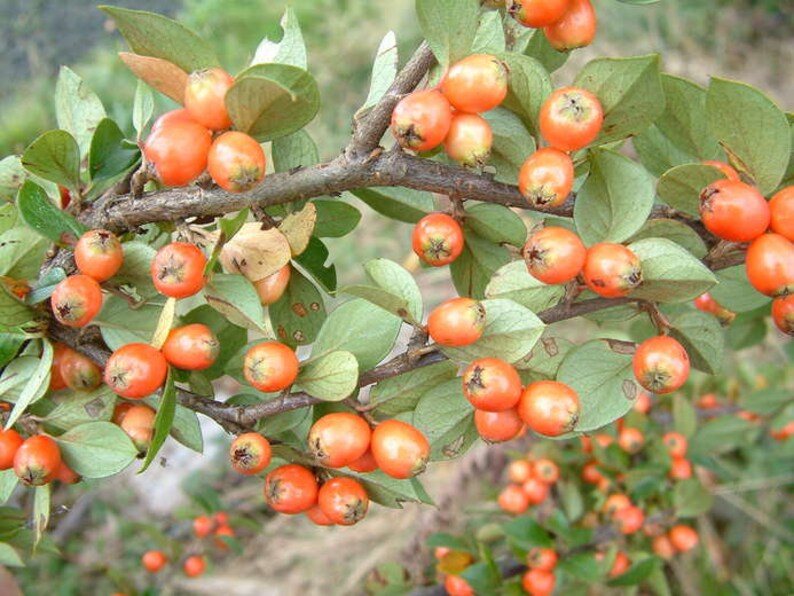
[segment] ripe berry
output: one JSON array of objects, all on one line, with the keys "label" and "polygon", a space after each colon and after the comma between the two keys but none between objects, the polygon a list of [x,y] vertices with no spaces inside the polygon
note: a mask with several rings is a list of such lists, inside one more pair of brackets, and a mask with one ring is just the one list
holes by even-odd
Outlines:
[{"label": "ripe berry", "polygon": [[543,483],[550,485],[556,483],[559,479],[560,474],[559,467],[552,461],[548,459],[538,459],[532,464],[533,476]]},{"label": "ripe berry", "polygon": [[655,336],[641,343],[637,348],[632,361],[634,375],[642,387],[651,392],[658,394],[666,394],[678,389],[687,381],[690,371],[690,364],[687,352],[679,342],[669,336]]},{"label": "ripe berry", "polygon": [[527,496],[528,501],[532,505],[539,505],[545,501],[548,495],[549,489],[549,485],[542,482],[536,478],[532,477],[522,484],[522,489]]},{"label": "ripe berry", "polygon": [[507,0],[507,11],[513,18],[526,27],[537,28],[545,27],[554,23],[561,19],[569,8],[570,0]]},{"label": "ripe berry", "polygon": [[238,435],[233,441],[229,450],[229,457],[231,465],[237,472],[246,475],[252,475],[260,473],[267,468],[271,461],[271,447],[269,441],[257,432],[249,432]]},{"label": "ripe berry", "polygon": [[70,350],[63,355],[60,364],[60,374],[66,385],[73,390],[83,390],[88,391],[98,388],[102,381],[102,371],[93,361],[86,356],[74,350]]},{"label": "ripe berry", "polygon": [[334,523],[345,526],[353,525],[365,517],[369,504],[369,498],[363,486],[357,481],[351,478],[341,477],[336,477],[324,483],[319,491],[318,504],[325,515]]},{"label": "ripe berry", "polygon": [[178,108],[164,113],[156,119],[151,128],[151,133],[160,128],[174,124],[185,123],[193,123],[198,124],[186,108]]},{"label": "ripe berry", "polygon": [[317,504],[305,512],[305,514],[315,525],[320,526],[331,526],[335,525],[333,521],[325,514],[318,504]]},{"label": "ripe berry", "polygon": [[429,89],[414,92],[402,99],[396,106],[392,114],[391,125],[391,131],[400,145],[404,148],[419,152],[429,151],[440,145],[446,137],[449,131],[452,119],[452,112],[450,103],[442,93],[434,89]]},{"label": "ripe berry", "polygon": [[192,523],[194,533],[196,537],[201,538],[208,537],[215,527],[215,523],[209,516],[197,516]]},{"label": "ripe berry", "polygon": [[784,333],[794,336],[794,293],[787,296],[776,298],[772,303],[772,314],[773,320],[778,329]]},{"label": "ripe berry", "polygon": [[602,107],[597,97],[588,91],[573,87],[565,87],[557,90],[550,95],[541,107],[540,116],[540,129],[541,133],[551,146],[563,151],[575,151],[585,147],[595,140],[601,129],[604,117]]},{"label": "ripe berry", "polygon": [[581,473],[581,477],[584,482],[590,484],[599,484],[605,478],[598,468],[598,462],[592,461],[583,466]]},{"label": "ripe berry", "polygon": [[232,123],[225,106],[225,96],[228,90],[234,83],[234,79],[230,74],[219,68],[211,68],[191,73],[185,88],[184,105],[191,117],[199,123],[211,130],[222,130],[230,127]]},{"label": "ripe berry", "polygon": [[468,582],[462,577],[458,575],[450,575],[445,576],[444,583],[444,588],[448,596],[475,596],[475,592]]},{"label": "ripe berry", "polygon": [[534,547],[529,550],[527,557],[527,566],[532,569],[537,569],[549,572],[553,571],[557,564],[558,560],[558,556],[555,550],[551,548]]},{"label": "ripe berry", "polygon": [[636,506],[633,505],[614,511],[613,518],[620,532],[625,535],[633,534],[641,529],[645,518],[643,510]]},{"label": "ripe berry", "polygon": [[245,379],[254,387],[262,392],[277,392],[289,387],[297,378],[299,363],[295,352],[286,345],[276,342],[264,342],[251,347],[245,355],[243,369]]},{"label": "ripe berry", "polygon": [[148,551],[143,554],[141,559],[143,567],[150,573],[157,573],[167,564],[168,559],[162,551],[156,550]]},{"label": "ripe berry", "polygon": [[419,430],[407,423],[397,420],[386,420],[374,428],[371,439],[371,451],[380,469],[389,476],[400,479],[410,478],[424,471],[430,455],[430,445],[426,438]]},{"label": "ripe berry", "polygon": [[587,250],[579,237],[573,232],[561,227],[550,226],[538,229],[531,234],[524,247],[522,253],[530,274],[537,279],[546,284],[564,284],[576,278],[582,270],[586,261]]},{"label": "ripe berry", "polygon": [[638,429],[634,428],[625,428],[619,433],[618,442],[622,450],[630,454],[636,454],[641,450],[645,442],[644,434]]},{"label": "ripe berry", "polygon": [[652,404],[650,394],[645,391],[641,391],[637,396],[633,408],[634,411],[642,414],[646,414],[650,411]]},{"label": "ripe berry", "polygon": [[700,192],[700,214],[704,225],[713,234],[725,240],[736,242],[750,242],[765,232],[769,226],[771,216],[768,203],[757,189],[742,182],[724,179],[715,181]]},{"label": "ripe berry", "polygon": [[75,484],[81,480],[81,477],[75,472],[62,460],[60,465],[55,475],[55,479],[63,484]]},{"label": "ripe berry", "polygon": [[692,469],[691,462],[683,457],[673,457],[671,463],[671,467],[668,473],[668,477],[672,480],[686,480],[692,477]]},{"label": "ripe berry", "polygon": [[123,431],[128,435],[139,452],[143,453],[147,450],[151,443],[153,436],[156,413],[151,407],[144,405],[132,405],[125,413],[118,424]]},{"label": "ripe berry", "polygon": [[209,131],[198,123],[182,122],[163,126],[151,132],[143,147],[143,154],[148,163],[152,164],[161,183],[167,186],[185,186],[191,183],[203,173],[207,166],[207,160],[212,140]]},{"label": "ripe berry", "polygon": [[602,512],[611,517],[617,512],[628,507],[632,506],[631,500],[624,494],[620,493],[616,493],[611,495],[606,499],[602,508]]},{"label": "ripe berry", "polygon": [[554,573],[549,571],[545,571],[540,569],[531,569],[522,576],[522,586],[529,596],[550,596],[554,593],[556,580]]},{"label": "ripe berry", "polygon": [[264,306],[268,306],[278,301],[284,293],[291,277],[291,266],[287,264],[276,272],[260,280],[254,282],[254,286],[260,299],[260,303]]},{"label": "ripe berry", "polygon": [[272,471],[266,476],[264,491],[266,501],[271,508],[278,512],[288,514],[295,514],[305,512],[316,504],[319,490],[315,476],[310,470],[302,466],[294,464],[287,464]]},{"label": "ripe berry", "polygon": [[509,481],[515,484],[523,484],[531,478],[533,473],[533,468],[531,463],[527,460],[516,460],[509,463],[507,471]]},{"label": "ripe berry", "polygon": [[443,346],[460,347],[474,343],[482,336],[485,326],[485,309],[481,302],[465,297],[458,297],[446,301],[434,309],[429,315],[427,325],[429,335],[437,343]]},{"label": "ripe berry", "polygon": [[529,384],[525,389],[518,404],[518,413],[529,429],[538,434],[553,437],[569,432],[576,426],[580,412],[580,404],[579,397],[573,389],[562,383],[555,381],[538,381]]},{"label": "ripe berry", "polygon": [[463,231],[459,223],[451,216],[441,213],[433,213],[424,217],[415,225],[412,236],[412,246],[414,253],[426,263],[432,266],[443,266],[456,260],[463,251],[464,243]]},{"label": "ripe berry", "polygon": [[702,165],[710,166],[716,168],[722,172],[728,180],[737,181],[741,181],[740,175],[738,173],[734,168],[727,164],[723,162],[715,161],[711,160],[701,162]]},{"label": "ripe berry", "polygon": [[371,430],[369,424],[360,416],[346,412],[336,412],[321,417],[312,426],[308,436],[308,446],[309,450],[318,462],[325,466],[333,468],[340,468],[348,465],[363,457],[369,448],[371,437]]},{"label": "ripe berry", "polygon": [[511,484],[504,488],[500,493],[497,500],[498,506],[504,511],[516,515],[523,513],[529,508],[529,498],[520,485]]},{"label": "ripe berry", "polygon": [[74,256],[77,268],[81,273],[89,276],[100,282],[112,278],[120,268],[123,262],[123,249],[117,237],[110,231],[94,229],[87,232],[78,240],[74,250]]},{"label": "ripe berry", "polygon": [[59,447],[52,438],[42,435],[34,435],[25,440],[18,448],[14,455],[13,466],[15,473],[27,486],[38,486],[46,484],[55,478],[61,463],[61,455]]},{"label": "ripe berry", "polygon": [[515,368],[508,363],[495,358],[483,358],[472,362],[463,373],[463,394],[476,409],[495,412],[511,409],[517,404],[522,392],[522,385],[521,380]]},{"label": "ripe berry", "polygon": [[66,383],[61,374],[60,365],[66,355],[73,351],[73,350],[64,344],[57,342],[53,344],[53,362],[51,368],[51,372],[49,388],[52,391],[57,391],[66,388]]},{"label": "ripe berry", "polygon": [[141,343],[131,343],[121,347],[114,352],[107,361],[104,373],[104,381],[114,392],[123,397],[131,399],[141,399],[157,391],[164,383],[168,368],[166,360],[162,353],[150,345]]},{"label": "ripe berry", "polygon": [[625,296],[642,282],[642,271],[640,259],[628,248],[620,244],[608,243],[597,243],[588,249],[583,270],[583,274],[585,282],[591,291],[603,297],[612,298]]},{"label": "ripe berry", "polygon": [[469,114],[460,112],[453,115],[449,130],[444,142],[445,150],[449,157],[463,166],[474,167],[480,167],[486,163],[490,155],[493,142],[493,133],[490,125],[487,120],[476,114]]},{"label": "ripe berry", "polygon": [[685,456],[688,448],[688,441],[682,434],[675,432],[668,432],[663,435],[662,440],[670,456],[674,458],[680,458]]},{"label": "ripe berry", "polygon": [[252,137],[244,133],[236,131],[229,131],[221,135],[214,140],[208,154],[208,170],[214,182],[225,190],[232,192],[244,192],[256,186],[265,176],[266,160],[265,154],[260,144]]},{"label": "ripe berry", "polygon": [[151,265],[151,275],[155,287],[160,293],[170,297],[179,298],[186,298],[199,292],[205,285],[204,271],[206,264],[206,258],[201,250],[193,244],[182,242],[172,242],[161,248],[156,254]]},{"label": "ripe berry", "polygon": [[7,470],[13,468],[14,458],[17,451],[24,441],[21,435],[12,428],[7,430],[0,429],[0,470]]},{"label": "ripe berry", "polygon": [[726,325],[732,322],[736,315],[736,314],[728,310],[721,305],[707,292],[693,300],[693,305],[699,310],[713,315],[718,318],[721,324]]},{"label": "ripe berry", "polygon": [[347,466],[350,470],[361,473],[367,473],[372,472],[378,469],[378,465],[370,449],[368,449],[362,456]]},{"label": "ripe berry", "polygon": [[777,234],[782,235],[794,243],[794,186],[789,186],[780,191],[773,196],[769,203],[771,215],[771,229]]},{"label": "ripe berry", "polygon": [[183,571],[187,577],[197,577],[203,574],[206,568],[206,562],[203,556],[199,555],[190,555],[183,563]]},{"label": "ripe berry", "polygon": [[763,294],[774,297],[783,296],[794,293],[794,244],[782,235],[771,233],[762,235],[752,242],[746,254],[746,268],[748,279],[755,289]]},{"label": "ripe berry", "polygon": [[519,172],[518,185],[521,193],[533,207],[541,209],[559,206],[565,202],[572,190],[574,178],[574,168],[572,160],[569,155],[558,149],[549,147],[537,150],[526,159]]},{"label": "ripe berry", "polygon": [[228,542],[222,539],[223,537],[232,538],[236,535],[234,531],[230,526],[226,525],[220,525],[214,532],[215,539],[214,540],[214,544],[218,549],[223,550],[228,550],[229,546]]},{"label": "ripe berry", "polygon": [[666,535],[662,534],[653,538],[652,543],[652,550],[656,556],[668,561],[674,557],[675,549],[672,544],[672,543]]},{"label": "ripe berry", "polygon": [[590,0],[571,0],[567,11],[560,20],[544,28],[544,33],[550,45],[558,51],[564,52],[590,45],[595,38],[597,30],[597,16]]},{"label": "ripe berry", "polygon": [[488,443],[497,443],[511,440],[519,436],[524,429],[524,424],[517,412],[515,408],[499,412],[489,412],[481,410],[475,410],[474,417],[475,426],[481,438]]},{"label": "ripe berry", "polygon": [[670,531],[668,536],[672,545],[677,552],[686,552],[695,548],[699,543],[699,537],[697,532],[690,527],[683,525],[675,525]]},{"label": "ripe berry", "polygon": [[162,348],[163,355],[171,365],[184,370],[204,370],[214,364],[220,352],[220,344],[214,333],[205,325],[196,323],[176,328],[171,330]]},{"label": "ripe berry", "polygon": [[[620,576],[628,570],[631,565],[631,562],[628,556],[620,550],[616,555],[608,576],[614,578]],[[603,557],[603,553],[599,553]]]},{"label": "ripe berry", "polygon": [[499,106],[506,97],[508,89],[508,72],[505,64],[492,55],[482,54],[473,54],[452,65],[441,83],[441,91],[453,107],[462,112],[470,114],[477,114],[489,111]]},{"label": "ripe berry", "polygon": [[102,306],[102,293],[99,284],[91,277],[81,274],[77,274],[68,277],[57,284],[51,296],[51,306],[54,316],[61,324],[72,327],[83,327],[89,324],[94,317],[98,314]]}]

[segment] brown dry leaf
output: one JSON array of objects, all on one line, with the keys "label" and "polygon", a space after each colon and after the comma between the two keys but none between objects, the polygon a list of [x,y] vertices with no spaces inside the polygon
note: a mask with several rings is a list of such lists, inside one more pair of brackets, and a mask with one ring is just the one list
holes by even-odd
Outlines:
[{"label": "brown dry leaf", "polygon": [[161,59],[124,52],[119,52],[120,58],[136,76],[158,91],[169,97],[181,105],[184,101],[184,92],[189,75],[173,63]]},{"label": "brown dry leaf", "polygon": [[219,258],[224,269],[230,273],[240,273],[254,283],[276,272],[289,263],[291,255],[290,245],[285,235],[277,229],[262,230],[259,222],[245,223],[235,236],[223,246]]},{"label": "brown dry leaf", "polygon": [[289,243],[293,257],[294,256],[300,255],[307,247],[316,224],[317,216],[316,206],[312,203],[307,203],[301,211],[289,215],[283,219],[279,226],[279,230],[285,235]]}]

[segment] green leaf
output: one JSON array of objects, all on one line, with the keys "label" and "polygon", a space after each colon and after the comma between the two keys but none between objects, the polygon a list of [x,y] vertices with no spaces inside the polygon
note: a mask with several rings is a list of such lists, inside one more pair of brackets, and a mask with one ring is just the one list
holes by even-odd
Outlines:
[{"label": "green leaf", "polygon": [[291,134],[276,139],[272,144],[273,165],[276,172],[290,171],[296,168],[305,168],[319,163],[319,153],[316,144],[308,133],[304,130],[300,130]]},{"label": "green leaf", "polygon": [[100,421],[82,424],[55,438],[61,450],[62,455],[68,466],[77,473],[86,478],[103,478],[117,473],[126,468],[136,457],[138,452],[125,432],[120,427],[110,422]]},{"label": "green leaf", "polygon": [[687,161],[701,161],[717,159],[720,155],[720,148],[709,127],[706,115],[706,89],[688,80],[667,74],[662,74],[662,85],[666,101],[665,110],[655,123],[659,131],[674,146],[692,158]]},{"label": "green leaf", "polygon": [[0,160],[0,200],[7,201],[12,201],[16,195],[18,189],[24,181],[26,177],[26,173],[19,157],[15,155],[10,155]]},{"label": "green leaf", "polygon": [[444,382],[455,378],[457,374],[457,366],[446,360],[441,362],[413,370],[379,382],[370,390],[369,403],[374,407],[377,414],[385,416],[393,416],[405,412],[413,411],[422,396]]},{"label": "green leaf", "polygon": [[665,106],[665,99],[661,84],[659,55],[653,55],[625,58],[602,58],[593,60],[586,65],[576,77],[574,84],[592,92],[598,97],[604,111],[604,122],[600,133],[594,144],[604,144],[641,133],[663,113]]},{"label": "green leaf", "polygon": [[655,193],[652,179],[645,169],[621,154],[612,151],[600,150],[593,153],[589,175],[577,196],[574,208],[574,220],[578,232],[585,244],[590,245],[603,241],[620,243],[629,238],[641,228],[650,214],[653,204]]},{"label": "green leaf", "polygon": [[226,93],[225,102],[230,117],[237,129],[246,132],[261,142],[273,140],[296,132],[313,119],[319,109],[320,99],[316,81],[307,71],[292,65],[271,63],[255,65],[243,71],[238,75],[234,84]]},{"label": "green leaf", "polygon": [[374,367],[392,350],[402,323],[400,319],[375,305],[360,299],[355,299],[344,303],[331,312],[317,337],[312,350],[313,358],[338,350],[351,352],[358,360],[360,373],[366,371]]},{"label": "green leaf", "polygon": [[312,396],[324,401],[340,401],[350,396],[357,389],[358,379],[358,363],[354,355],[346,351],[339,350],[326,353],[303,364],[296,382],[302,390]]},{"label": "green leaf", "polygon": [[633,406],[640,389],[635,380],[632,368],[632,355],[625,344],[606,339],[597,339],[585,343],[569,352],[561,364],[557,376],[557,380],[570,386],[579,396],[581,407],[580,417],[574,429],[579,432],[592,431],[603,427],[627,414]]},{"label": "green leaf", "polygon": [[716,282],[716,277],[705,265],[676,243],[664,238],[647,238],[628,245],[641,261],[643,280],[639,287],[631,292],[632,297],[667,303],[678,303],[694,299],[711,288]]},{"label": "green leaf", "polygon": [[22,355],[13,360],[5,367],[0,375],[0,395],[4,401],[13,403],[18,401],[28,382],[40,364],[39,358],[29,355]]},{"label": "green leaf", "polygon": [[562,572],[583,581],[593,583],[597,582],[600,577],[600,571],[598,563],[594,557],[592,552],[587,552],[583,553],[579,553],[563,558],[560,562],[557,568]]},{"label": "green leaf", "polygon": [[317,211],[317,219],[314,232],[315,236],[322,238],[325,237],[331,237],[336,238],[345,236],[356,228],[361,218],[361,213],[357,208],[340,200],[314,199],[313,202]]},{"label": "green leaf", "polygon": [[526,226],[519,216],[506,206],[490,203],[478,203],[466,209],[466,220],[470,228],[480,236],[492,242],[512,244],[517,247],[523,247],[527,236]]},{"label": "green leaf", "polygon": [[[498,56],[508,65],[510,73],[508,94],[502,105],[517,114],[533,134],[539,134],[539,112],[544,102],[553,91],[553,86],[549,74],[541,62],[532,57],[509,52]],[[530,152],[524,155],[524,159],[529,156]],[[540,37],[544,37],[541,33]]]},{"label": "green leaf", "polygon": [[648,220],[639,231],[630,238],[627,242],[635,242],[647,238],[665,238],[674,242],[688,251],[694,256],[700,259],[704,258],[707,254],[708,250],[702,238],[689,226],[677,220],[660,218]]},{"label": "green leaf", "polygon": [[347,472],[343,475],[354,478],[360,482],[372,501],[386,507],[398,509],[402,509],[402,504],[408,502],[432,504],[432,502],[416,477],[409,480],[400,480],[389,477],[380,470],[365,474],[358,474]]},{"label": "green leaf", "polygon": [[9,567],[24,567],[25,564],[17,551],[11,545],[4,542],[0,542],[0,564]]},{"label": "green leaf", "polygon": [[0,332],[16,332],[22,330],[24,326],[34,320],[37,315],[36,312],[9,292],[4,284],[0,284]]},{"label": "green leaf", "polygon": [[652,573],[656,569],[660,566],[661,560],[656,557],[650,557],[633,563],[629,569],[624,573],[608,582],[608,586],[631,586],[638,585]]},{"label": "green leaf", "polygon": [[131,149],[124,145],[125,136],[114,120],[107,118],[101,120],[91,141],[89,157],[89,170],[94,186],[101,182],[105,186],[109,186],[125,175],[137,164],[140,157],[140,151],[136,149]]},{"label": "green leaf", "polygon": [[50,380],[50,371],[52,367],[53,357],[53,350],[52,346],[48,340],[44,339],[42,342],[42,349],[41,356],[35,369],[26,384],[15,404],[6,422],[5,430],[10,429],[25,411],[30,404],[42,397],[48,388]]},{"label": "green leaf", "polygon": [[674,208],[697,218],[700,217],[699,207],[701,191],[707,186],[716,181],[726,177],[718,168],[700,164],[685,164],[673,168],[665,172],[659,180],[657,187],[658,194],[662,201]]},{"label": "green leaf", "polygon": [[36,486],[34,490],[34,498],[32,520],[35,533],[34,544],[34,550],[43,536],[49,521],[51,510],[51,493],[52,489],[51,485],[47,484],[42,486]]},{"label": "green leaf", "polygon": [[257,293],[251,282],[241,275],[235,274],[216,274],[204,289],[204,296],[210,306],[222,314],[232,323],[238,326],[255,330],[263,330],[265,326],[262,307]]},{"label": "green leaf", "polygon": [[480,11],[479,2],[475,0],[416,0],[416,11],[421,31],[441,67],[446,68],[469,54],[473,44],[478,26]]},{"label": "green leaf", "polygon": [[[535,141],[520,118],[508,110],[501,108],[497,108],[482,115],[491,126],[493,137],[493,143],[489,163],[496,171],[495,180],[511,184],[517,184],[519,171],[526,158],[535,151],[536,147]],[[490,206],[500,206],[492,203],[484,203]]]},{"label": "green leaf", "polygon": [[304,69],[308,68],[307,52],[303,36],[295,12],[291,6],[287,6],[280,22],[283,33],[281,41],[276,44],[265,38],[258,46],[252,65],[272,62],[292,65]]},{"label": "green leaf", "polygon": [[151,264],[157,251],[155,248],[143,242],[133,241],[122,243],[124,255],[122,266],[112,279],[113,283],[132,286],[137,294],[143,299],[151,298],[159,294],[153,284],[151,273]]},{"label": "green leaf", "polygon": [[711,457],[731,451],[736,448],[747,443],[750,432],[755,431],[755,425],[749,421],[733,416],[723,416],[709,421],[702,425],[689,442],[688,454],[691,458],[706,457]]},{"label": "green leaf", "polygon": [[326,311],[322,296],[314,284],[298,271],[293,270],[287,287],[281,298],[268,308],[272,326],[280,340],[292,347],[312,343],[315,339],[326,318]]},{"label": "green leaf", "polygon": [[126,300],[116,296],[110,296],[105,300],[102,310],[92,322],[100,327],[103,339],[111,350],[115,350],[127,343],[140,342],[147,343],[151,337],[157,325],[161,311],[164,305],[164,300],[148,302],[131,310]]},{"label": "green leaf", "polygon": [[784,388],[778,389],[765,389],[747,393],[742,391],[739,396],[738,403],[742,408],[763,415],[771,415],[793,401],[794,399],[790,391]]},{"label": "green leaf", "polygon": [[309,241],[307,248],[299,255],[294,258],[295,262],[302,266],[307,273],[311,275],[314,280],[317,281],[326,292],[331,293],[335,292],[337,288],[337,279],[336,268],[334,264],[326,265],[330,255],[328,249],[324,243],[316,237],[312,236]]},{"label": "green leaf", "polygon": [[201,428],[197,414],[192,410],[177,404],[175,410],[174,418],[170,433],[174,439],[186,447],[198,453],[202,453],[204,444]]},{"label": "green leaf", "polygon": [[132,118],[133,126],[137,134],[137,141],[141,140],[145,129],[153,114],[154,108],[154,98],[151,88],[143,81],[139,79],[137,83],[134,97]]},{"label": "green leaf", "polygon": [[502,15],[497,11],[483,13],[480,18],[480,22],[475,34],[471,49],[472,54],[480,53],[495,54],[505,52],[506,44],[504,29],[502,23]]},{"label": "green leaf", "polygon": [[458,348],[444,347],[442,351],[454,361],[468,362],[483,357],[494,357],[513,363],[530,353],[543,332],[544,324],[532,311],[511,300],[503,299],[491,299],[482,302],[486,313],[486,320],[484,332],[481,338],[473,344]]},{"label": "green leaf", "polygon": [[732,323],[727,327],[726,334],[729,348],[734,351],[742,350],[762,343],[767,335],[768,331],[764,312],[761,316],[752,313],[739,313]]},{"label": "green leaf", "polygon": [[693,436],[697,429],[697,415],[694,408],[687,398],[680,393],[676,393],[673,397],[673,422],[674,430],[688,439]]},{"label": "green leaf", "polygon": [[100,99],[84,82],[78,75],[66,66],[61,65],[55,91],[55,104],[58,127],[70,133],[77,142],[81,154],[86,155],[93,133],[98,124],[107,115]]},{"label": "green leaf", "polygon": [[379,45],[373,65],[370,86],[368,96],[359,112],[366,109],[374,106],[384,96],[396,77],[399,58],[399,54],[395,33],[390,30],[385,35]]},{"label": "green leaf", "polygon": [[62,430],[66,430],[85,423],[97,421],[109,421],[112,416],[116,400],[115,394],[105,385],[89,393],[75,392],[66,399],[60,402],[45,418],[46,423]]},{"label": "green leaf", "polygon": [[147,12],[108,6],[98,7],[113,18],[120,32],[135,53],[169,61],[188,73],[201,69],[218,66],[218,61],[208,44],[195,33],[178,22],[163,16]]},{"label": "green leaf", "polygon": [[753,311],[770,303],[771,299],[755,291],[748,279],[745,264],[716,271],[715,273],[718,284],[709,290],[712,297],[725,308],[734,312],[741,313]]},{"label": "green leaf", "polygon": [[[12,203],[8,203],[0,206],[0,235],[11,229],[15,226],[18,220],[18,214],[16,206]],[[3,164],[0,161],[0,166]],[[16,191],[13,195],[16,196]]]},{"label": "green leaf", "polygon": [[498,568],[486,561],[482,561],[470,565],[460,574],[477,594],[494,594],[499,593],[499,589],[502,583],[502,578]]},{"label": "green leaf", "polygon": [[634,137],[632,141],[640,160],[652,175],[659,177],[668,170],[676,166],[690,163],[696,160],[692,156],[679,149],[662,133],[655,124],[649,127],[642,133]]},{"label": "green leaf", "polygon": [[707,114],[709,124],[719,142],[728,154],[732,164],[749,175],[755,182],[761,192],[766,195],[775,190],[786,172],[792,148],[791,132],[784,112],[766,95],[747,84],[713,77],[707,93]]},{"label": "green leaf", "polygon": [[20,335],[11,333],[4,333],[0,332],[0,367],[4,367],[15,358],[21,347],[27,339],[24,335]]},{"label": "green leaf", "polygon": [[430,460],[435,461],[454,458],[466,452],[479,436],[473,422],[474,409],[463,394],[461,379],[454,378],[430,389],[421,397],[413,414],[413,425],[423,433],[431,445]]},{"label": "green leaf", "polygon": [[559,69],[566,63],[570,53],[557,51],[550,45],[543,31],[538,29],[533,32],[528,39],[524,54],[534,58],[539,61],[548,72],[553,72]]},{"label": "green leaf", "polygon": [[494,274],[485,290],[485,297],[490,298],[503,298],[512,300],[534,312],[540,312],[556,305],[563,297],[565,293],[564,285],[547,285],[530,275],[523,260],[518,260],[505,265]]},{"label": "green leaf", "polygon": [[514,364],[516,368],[521,374],[523,380],[530,381],[546,379],[551,380],[556,378],[560,366],[567,355],[576,345],[564,338],[556,337],[542,337],[529,354]]},{"label": "green leaf", "polygon": [[460,295],[479,299],[484,297],[486,288],[490,279],[495,272],[510,261],[509,251],[500,245],[485,239],[471,229],[468,223],[464,223],[464,248],[461,254],[450,266],[450,272],[456,289]]},{"label": "green leaf", "polygon": [[670,335],[682,343],[688,354],[693,367],[709,374],[716,374],[721,370],[724,357],[725,337],[722,329],[716,318],[706,313],[698,311],[689,311],[672,318],[671,323],[673,327]]},{"label": "green leaf", "polygon": [[69,214],[57,207],[49,198],[43,189],[32,181],[28,180],[21,186],[17,199],[17,206],[21,217],[28,226],[35,230],[42,236],[62,246],[75,241],[88,229]]},{"label": "green leaf", "polygon": [[402,267],[396,263],[387,259],[375,259],[365,263],[364,268],[370,280],[380,288],[397,298],[401,304],[394,310],[386,308],[391,312],[416,324],[421,324],[423,312],[423,305],[421,293],[412,275]]},{"label": "green leaf", "polygon": [[383,187],[379,188],[359,189],[354,190],[350,192],[377,212],[389,218],[408,223],[416,223],[423,217],[434,210],[432,195],[427,192],[395,187]]},{"label": "green leaf", "polygon": [[15,489],[19,483],[19,480],[12,467],[11,469],[0,471],[0,504],[5,504],[11,496]]},{"label": "green leaf", "polygon": [[138,473],[143,473],[155,459],[171,430],[175,416],[176,400],[176,389],[174,383],[174,374],[173,370],[170,366],[168,372],[162,391],[154,423],[154,430],[152,440],[146,452],[146,457]]},{"label": "green leaf", "polygon": [[80,152],[77,142],[68,132],[61,130],[51,130],[43,134],[33,141],[26,149],[21,158],[23,165],[27,171],[44,179],[66,187],[73,191],[78,191],[80,184]]},{"label": "green leaf", "polygon": [[520,516],[503,525],[503,529],[510,542],[522,550],[527,551],[534,547],[538,547],[549,548],[554,546],[554,543],[546,530],[536,521],[528,516]]},{"label": "green leaf", "polygon": [[678,518],[696,517],[709,511],[713,504],[713,495],[697,479],[693,478],[677,482],[674,487],[673,502],[675,509],[675,513]]}]

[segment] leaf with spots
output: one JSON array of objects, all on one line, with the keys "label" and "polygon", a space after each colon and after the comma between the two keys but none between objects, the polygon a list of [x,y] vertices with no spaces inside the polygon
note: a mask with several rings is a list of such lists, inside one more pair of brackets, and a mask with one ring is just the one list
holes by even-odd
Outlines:
[{"label": "leaf with spots", "polygon": [[268,308],[272,326],[279,340],[293,347],[297,345],[305,345],[313,342],[317,336],[327,316],[321,293],[313,283],[297,270],[293,270],[287,287],[281,298]]}]

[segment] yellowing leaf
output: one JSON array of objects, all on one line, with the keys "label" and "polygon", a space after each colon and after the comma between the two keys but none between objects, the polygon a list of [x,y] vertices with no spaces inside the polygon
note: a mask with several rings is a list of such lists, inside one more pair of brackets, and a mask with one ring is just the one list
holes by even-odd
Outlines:
[{"label": "yellowing leaf", "polygon": [[301,211],[289,215],[279,224],[279,230],[285,235],[290,246],[292,256],[298,256],[305,251],[314,230],[317,218],[317,211],[314,203],[307,203]]},{"label": "yellowing leaf", "polygon": [[244,224],[237,234],[223,246],[219,260],[226,271],[232,273],[240,273],[251,281],[256,282],[278,271],[290,261],[291,253],[290,245],[285,235],[277,229],[261,230],[261,224],[254,222]]},{"label": "yellowing leaf", "polygon": [[187,73],[174,64],[162,59],[125,52],[119,52],[120,58],[136,77],[142,80],[158,91],[172,99],[181,105],[184,101],[184,92],[188,77]]}]

